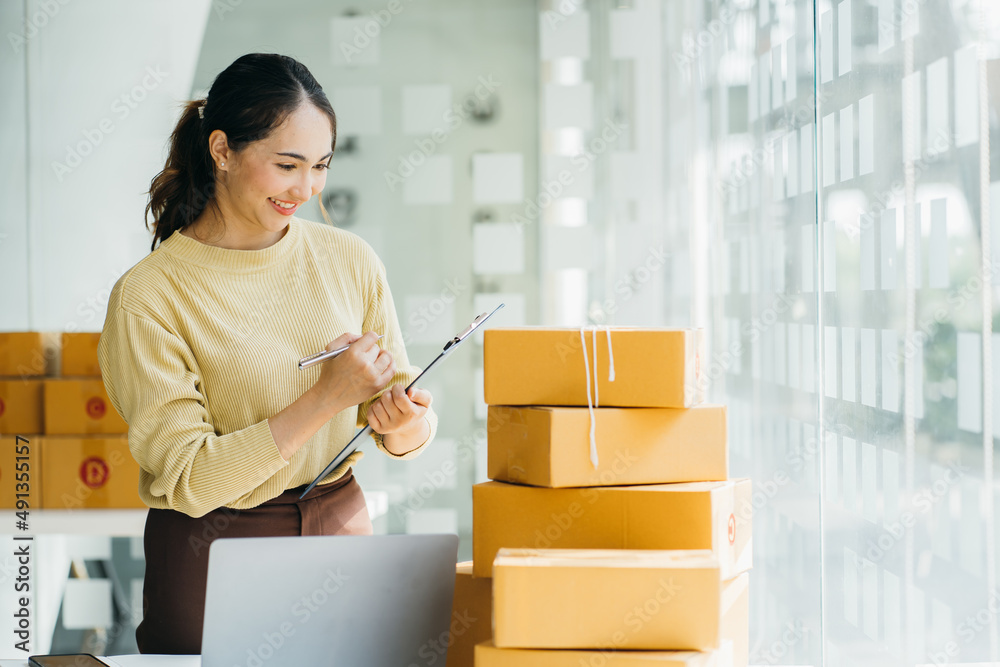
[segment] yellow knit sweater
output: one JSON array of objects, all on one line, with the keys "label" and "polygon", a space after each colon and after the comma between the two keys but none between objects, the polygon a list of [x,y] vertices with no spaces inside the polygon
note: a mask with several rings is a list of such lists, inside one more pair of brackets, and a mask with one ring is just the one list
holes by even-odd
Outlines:
[{"label": "yellow knit sweater", "polygon": [[[112,404],[127,423],[129,448],[140,467],[139,496],[149,507],[175,509],[196,518],[222,506],[245,510],[314,479],[364,424],[368,408],[380,394],[333,417],[286,462],[273,439],[267,420],[311,388],[319,377],[321,364],[299,371],[298,359],[323,349],[343,332],[384,334],[380,344],[392,354],[398,370],[390,384],[408,385],[421,370],[409,364],[383,263],[365,241],[352,232],[292,217],[286,234],[274,245],[260,250],[235,250],[205,244],[175,232],[122,276],[112,290],[98,352],[104,383]],[[378,448],[393,458],[411,459],[432,441],[437,431],[437,415],[428,409],[429,435],[420,448],[398,457],[385,450],[379,434],[372,434]],[[334,482],[364,455],[357,450],[321,483]]]}]

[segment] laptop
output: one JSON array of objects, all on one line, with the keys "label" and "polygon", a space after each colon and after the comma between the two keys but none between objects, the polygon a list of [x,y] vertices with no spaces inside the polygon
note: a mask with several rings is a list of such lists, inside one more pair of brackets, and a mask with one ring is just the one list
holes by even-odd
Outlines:
[{"label": "laptop", "polygon": [[413,664],[444,664],[452,606],[458,539],[457,535],[382,535],[374,536],[320,536],[219,538],[210,545],[202,645],[201,667],[253,667],[295,665],[334,665],[341,667],[401,666]]}]

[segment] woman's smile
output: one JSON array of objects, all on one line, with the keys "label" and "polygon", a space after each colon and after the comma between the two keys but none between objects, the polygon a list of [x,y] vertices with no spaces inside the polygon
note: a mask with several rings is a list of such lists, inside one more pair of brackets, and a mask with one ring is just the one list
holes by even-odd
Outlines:
[{"label": "woman's smile", "polygon": [[291,215],[297,209],[301,202],[291,202],[277,199],[272,197],[268,197],[268,201],[274,209],[283,215]]}]

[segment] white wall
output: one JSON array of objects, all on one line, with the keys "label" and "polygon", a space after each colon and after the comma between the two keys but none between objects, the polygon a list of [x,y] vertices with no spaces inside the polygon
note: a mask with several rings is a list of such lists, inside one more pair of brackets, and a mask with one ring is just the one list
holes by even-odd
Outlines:
[{"label": "white wall", "polygon": [[26,206],[25,137],[25,48],[21,43],[19,37],[23,31],[24,7],[23,2],[2,2],[0,8],[0,34],[6,36],[12,33],[16,36],[13,41],[7,36],[0,45],[0,83],[5,91],[0,97],[0,171],[0,198],[4,203],[3,212],[0,216],[0,280],[5,287],[0,295],[0,329],[23,329],[28,319],[28,291],[25,278],[27,267],[26,232],[27,228]]},{"label": "white wall", "polygon": [[[162,168],[166,138],[172,129],[181,103],[189,98],[194,70],[210,8],[210,0],[177,0],[136,3],[118,0],[95,3],[45,3],[29,0],[26,14],[42,26],[25,43],[28,82],[27,183],[3,181],[5,187],[27,191],[26,213],[22,207],[3,226],[10,226],[15,242],[9,252],[12,265],[29,280],[8,281],[0,323],[4,330],[101,331],[109,290],[120,275],[149,251],[150,233],[144,228],[143,213],[150,176]],[[5,135],[17,135],[18,115],[5,116]]]}]

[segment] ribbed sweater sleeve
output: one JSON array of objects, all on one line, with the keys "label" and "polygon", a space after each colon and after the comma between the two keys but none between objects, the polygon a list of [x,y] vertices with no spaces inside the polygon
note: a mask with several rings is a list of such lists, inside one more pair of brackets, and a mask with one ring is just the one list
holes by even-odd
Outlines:
[{"label": "ribbed sweater sleeve", "polygon": [[140,489],[148,485],[148,494],[164,500],[157,503],[197,518],[247,494],[288,464],[281,455],[273,439],[267,418],[241,430],[218,436],[210,420],[201,379],[194,369],[193,354],[183,341],[149,318],[123,309],[119,292],[112,295],[107,321],[98,346],[99,363],[104,377],[115,378],[117,382],[105,382],[111,403],[129,426],[128,439],[130,450],[141,468]]},{"label": "ribbed sweater sleeve", "polygon": [[[369,307],[365,316],[362,332],[373,331],[385,333],[381,345],[390,352],[396,364],[396,372],[387,388],[399,383],[406,387],[419,375],[420,369],[409,363],[394,303],[387,279],[384,263],[373,252],[371,256],[375,266],[371,289],[368,298]],[[393,459],[409,459],[418,455],[435,437],[438,421],[436,414],[431,407],[424,415],[429,427],[429,434],[426,440],[417,447],[400,455],[394,454],[386,449],[381,435],[373,432],[372,436],[378,448]],[[367,423],[367,413],[372,404],[383,394],[384,390],[359,405],[357,427],[362,429]]]}]

